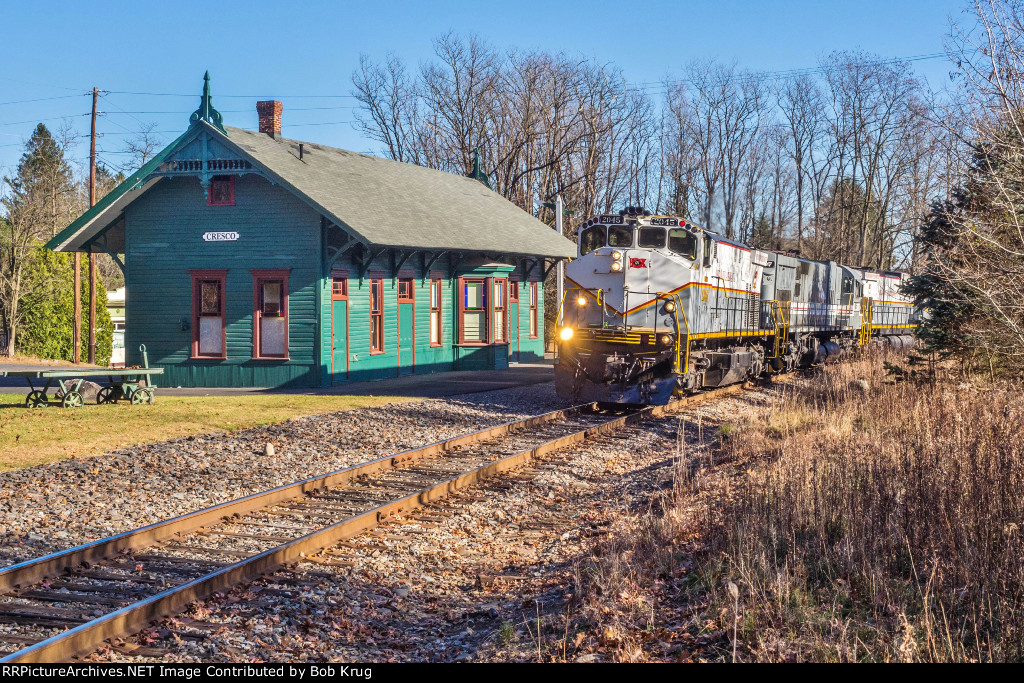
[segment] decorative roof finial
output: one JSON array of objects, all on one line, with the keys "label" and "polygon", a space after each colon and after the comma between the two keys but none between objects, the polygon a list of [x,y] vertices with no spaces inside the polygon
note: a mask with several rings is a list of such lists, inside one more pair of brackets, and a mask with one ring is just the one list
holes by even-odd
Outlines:
[{"label": "decorative roof finial", "polygon": [[474,158],[473,171],[467,176],[479,181],[489,188],[493,190],[488,175],[483,172],[481,166],[481,162],[479,148],[474,148]]},{"label": "decorative roof finial", "polygon": [[222,132],[226,133],[223,124],[222,115],[213,107],[210,92],[209,80],[210,78],[208,70],[204,75],[204,83],[203,92],[199,108],[190,116],[190,125],[194,125],[200,120],[206,121]]}]

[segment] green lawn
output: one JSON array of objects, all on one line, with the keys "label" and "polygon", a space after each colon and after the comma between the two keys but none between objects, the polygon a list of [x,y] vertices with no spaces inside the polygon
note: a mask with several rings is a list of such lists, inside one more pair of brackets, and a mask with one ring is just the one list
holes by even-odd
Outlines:
[{"label": "green lawn", "polygon": [[162,396],[152,405],[89,405],[74,409],[57,408],[25,409],[23,395],[0,394],[0,471],[13,469],[70,458],[88,457],[125,446],[214,431],[233,430],[280,422],[290,418],[386,404],[398,401],[417,400],[402,397],[325,395],[265,394],[231,396],[177,397]]}]

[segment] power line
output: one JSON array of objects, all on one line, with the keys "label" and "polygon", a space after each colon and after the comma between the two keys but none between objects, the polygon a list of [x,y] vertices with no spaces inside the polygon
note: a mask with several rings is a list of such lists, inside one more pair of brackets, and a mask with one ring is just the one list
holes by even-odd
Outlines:
[{"label": "power line", "polygon": [[[235,98],[258,99],[302,99],[331,98],[355,98],[358,96],[352,95],[247,95],[217,94],[216,98]],[[183,93],[163,93],[128,91],[121,91],[111,90],[107,93],[116,94],[143,96],[182,97],[196,98],[196,93],[185,94]]]},{"label": "power line", "polygon": [[4,123],[0,123],[0,126],[8,126],[19,125],[56,120],[62,120],[72,118],[79,116],[89,116],[89,114],[71,114],[73,115],[68,115],[44,118],[36,118],[23,121]]},{"label": "power line", "polygon": [[[832,67],[828,65],[820,65],[812,67],[806,67],[778,70],[768,70],[737,73],[735,77],[739,80],[778,80],[803,75],[822,75],[828,72]],[[878,60],[869,60],[853,62],[857,66],[871,67],[922,61],[949,57],[946,53],[933,53],[906,57],[897,57]],[[693,80],[688,78],[671,79],[661,82],[641,82],[627,87],[626,90],[655,91],[647,94],[663,94],[667,93],[666,87],[684,84],[693,84]]]},{"label": "power line", "polygon": [[0,102],[0,106],[18,104],[31,103],[45,101],[64,99],[85,96],[85,94],[81,94],[79,95],[66,95],[50,97],[29,99],[4,102]]},{"label": "power line", "polygon": [[[354,105],[344,105],[346,106],[328,107],[311,107],[287,108],[289,112],[300,111],[342,110],[360,108]],[[130,114],[148,114],[153,115],[176,114],[190,114],[192,111],[180,110],[146,111],[127,111],[122,109],[119,113]],[[237,110],[217,109],[222,113],[245,113],[254,112],[254,109],[241,109]]]}]

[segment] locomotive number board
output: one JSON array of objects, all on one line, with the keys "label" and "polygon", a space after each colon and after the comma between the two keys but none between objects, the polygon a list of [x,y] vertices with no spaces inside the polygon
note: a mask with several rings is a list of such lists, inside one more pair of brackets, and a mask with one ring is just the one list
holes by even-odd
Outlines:
[{"label": "locomotive number board", "polygon": [[599,215],[595,220],[596,223],[615,225],[625,225],[625,220],[624,216],[618,215]]},{"label": "locomotive number board", "polygon": [[670,227],[679,225],[679,220],[675,218],[652,217],[648,220],[652,226]]}]

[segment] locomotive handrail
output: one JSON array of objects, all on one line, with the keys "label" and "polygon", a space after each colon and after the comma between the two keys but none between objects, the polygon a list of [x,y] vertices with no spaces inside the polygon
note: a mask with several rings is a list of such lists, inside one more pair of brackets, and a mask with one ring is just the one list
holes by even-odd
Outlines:
[{"label": "locomotive handrail", "polygon": [[689,353],[690,347],[689,343],[690,329],[686,312],[682,304],[681,295],[677,293],[673,296],[676,304],[676,326],[677,330],[676,341],[676,372],[680,373],[680,348],[682,335],[679,326],[679,314],[682,313],[683,321],[686,329],[685,340],[685,346],[686,356],[684,364],[682,365],[683,371],[688,373],[689,369]]},{"label": "locomotive handrail", "polygon": [[[780,357],[784,338],[788,335],[789,321],[784,312],[780,301],[776,300],[769,300],[767,302],[774,329],[774,341],[772,355],[768,356],[771,361]],[[775,316],[777,311],[778,317]]]},{"label": "locomotive handrail", "polygon": [[561,327],[564,323],[564,304],[569,291],[568,288],[564,288],[562,298],[559,306],[558,313],[556,319],[556,328]]}]

